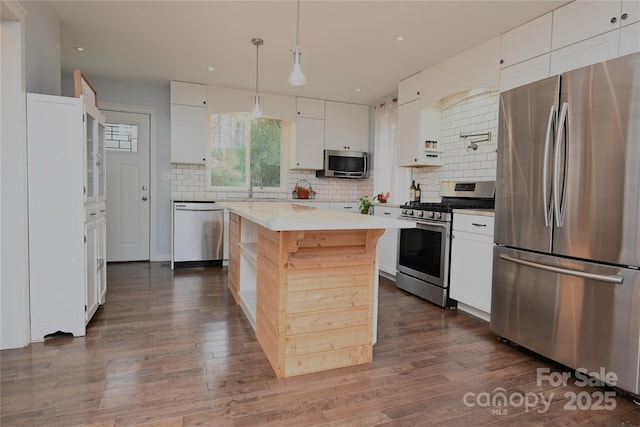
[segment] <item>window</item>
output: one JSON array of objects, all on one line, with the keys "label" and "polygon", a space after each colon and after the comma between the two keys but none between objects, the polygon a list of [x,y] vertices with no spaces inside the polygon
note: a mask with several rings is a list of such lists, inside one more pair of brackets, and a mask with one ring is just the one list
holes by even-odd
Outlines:
[{"label": "window", "polygon": [[249,113],[212,113],[210,117],[210,141],[211,147],[208,165],[210,179],[209,188],[223,190],[247,190],[252,179],[254,191],[261,189],[269,191],[288,191],[288,164],[287,157],[289,137],[291,133],[291,123],[284,120],[269,118],[254,119]]},{"label": "window", "polygon": [[137,153],[138,135],[138,125],[132,124],[118,123],[106,122],[105,135],[106,150],[110,151],[127,152]]}]

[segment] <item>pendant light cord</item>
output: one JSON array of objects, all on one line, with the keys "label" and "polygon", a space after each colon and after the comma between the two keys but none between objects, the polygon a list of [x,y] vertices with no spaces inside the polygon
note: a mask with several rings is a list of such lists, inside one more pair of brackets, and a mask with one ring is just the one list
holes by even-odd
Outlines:
[{"label": "pendant light cord", "polygon": [[296,37],[296,50],[299,51],[299,34],[300,14],[300,0],[297,0],[297,18]]},{"label": "pendant light cord", "polygon": [[259,47],[263,45],[264,43],[262,39],[260,38],[253,38],[252,40],[252,44],[257,47],[256,48],[256,95],[258,95],[258,86],[259,66]]}]

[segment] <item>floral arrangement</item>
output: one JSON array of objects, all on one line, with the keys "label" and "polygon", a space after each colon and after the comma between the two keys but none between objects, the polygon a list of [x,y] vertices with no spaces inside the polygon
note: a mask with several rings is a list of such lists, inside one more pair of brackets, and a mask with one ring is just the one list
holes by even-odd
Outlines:
[{"label": "floral arrangement", "polygon": [[294,192],[295,198],[300,199],[313,199],[317,193],[312,187],[309,181],[305,180],[299,180],[296,184],[294,188]]},{"label": "floral arrangement", "polygon": [[376,196],[377,201],[378,201],[381,203],[386,203],[390,196],[390,192],[386,192],[386,194],[380,193]]},{"label": "floral arrangement", "polygon": [[363,196],[359,199],[360,203],[359,209],[361,214],[365,214],[365,215],[369,214],[370,206],[371,208],[372,201],[369,197],[365,196]]},{"label": "floral arrangement", "polygon": [[390,196],[389,192],[385,193],[387,194],[380,193],[374,196],[369,197],[367,196],[363,196],[359,199],[360,203],[359,209],[361,214],[369,214],[370,209],[371,205],[375,202],[386,203]]}]

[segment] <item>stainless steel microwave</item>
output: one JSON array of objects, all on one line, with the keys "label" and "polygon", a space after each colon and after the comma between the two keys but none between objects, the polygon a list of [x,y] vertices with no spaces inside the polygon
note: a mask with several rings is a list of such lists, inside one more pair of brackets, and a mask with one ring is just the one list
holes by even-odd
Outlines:
[{"label": "stainless steel microwave", "polygon": [[324,170],[317,172],[316,176],[343,178],[367,178],[369,171],[369,155],[367,152],[353,151],[329,150],[324,150]]}]

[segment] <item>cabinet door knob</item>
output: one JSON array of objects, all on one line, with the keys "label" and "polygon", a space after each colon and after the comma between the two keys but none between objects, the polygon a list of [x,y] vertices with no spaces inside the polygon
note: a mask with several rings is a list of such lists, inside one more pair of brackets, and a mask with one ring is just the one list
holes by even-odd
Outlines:
[{"label": "cabinet door knob", "polygon": [[145,201],[149,200],[148,199],[148,197],[146,196],[142,196],[142,200]]},{"label": "cabinet door knob", "polygon": [[302,114],[300,113],[302,112],[297,112],[298,115]]},{"label": "cabinet door knob", "polygon": [[502,64],[504,64],[504,60],[502,59],[500,59],[499,63]]},{"label": "cabinet door knob", "polygon": [[616,17],[612,17],[610,21],[613,25],[615,23],[617,22],[617,18]]},{"label": "cabinet door knob", "polygon": [[622,21],[623,20],[626,20],[628,18],[628,14],[627,13],[623,13],[621,16]]}]

